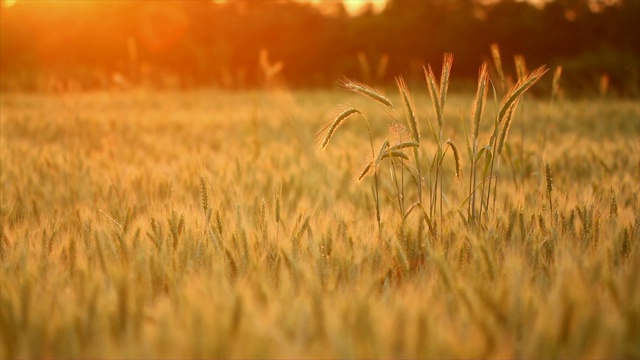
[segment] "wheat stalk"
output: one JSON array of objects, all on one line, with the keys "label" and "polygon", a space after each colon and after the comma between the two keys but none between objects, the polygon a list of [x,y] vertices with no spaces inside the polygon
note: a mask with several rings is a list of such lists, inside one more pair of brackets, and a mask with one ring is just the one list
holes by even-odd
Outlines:
[{"label": "wheat stalk", "polygon": [[[495,209],[497,179],[493,180],[494,165],[497,157],[498,169],[500,162],[499,157],[501,153],[511,126],[513,116],[520,100],[524,93],[536,83],[547,71],[546,66],[541,66],[528,75],[522,77],[507,93],[504,97],[499,110],[495,123],[492,137],[490,143],[492,150],[489,172],[489,184],[486,195],[486,200],[484,208],[488,211],[489,203],[491,198],[492,184],[493,181],[493,205]],[[516,65],[519,69],[520,73],[526,71],[523,59],[516,58]],[[497,138],[501,123],[502,127],[499,139]],[[482,193],[484,198],[484,182]],[[482,209],[481,207],[480,218],[482,215]]]},{"label": "wheat stalk", "polygon": [[479,134],[480,121],[481,121],[486,101],[488,90],[488,80],[489,80],[487,63],[485,62],[480,66],[477,90],[472,109],[472,144],[471,155],[472,159],[471,164],[471,170],[469,182],[469,193],[472,199],[469,201],[468,214],[469,219],[475,218],[475,209],[477,182],[476,165],[478,154],[478,146],[477,141]]},{"label": "wheat stalk", "polygon": [[433,132],[437,143],[437,151],[434,157],[435,169],[435,183],[431,193],[430,213],[432,217],[435,211],[438,198],[438,187],[440,183],[440,201],[441,221],[442,219],[442,188],[441,184],[442,180],[441,163],[443,156],[442,132],[444,120],[444,105],[448,89],[450,73],[453,61],[453,56],[449,53],[444,53],[442,70],[439,87],[437,84],[434,73],[430,65],[424,69],[429,94],[433,104],[437,119],[438,125],[438,130]]}]

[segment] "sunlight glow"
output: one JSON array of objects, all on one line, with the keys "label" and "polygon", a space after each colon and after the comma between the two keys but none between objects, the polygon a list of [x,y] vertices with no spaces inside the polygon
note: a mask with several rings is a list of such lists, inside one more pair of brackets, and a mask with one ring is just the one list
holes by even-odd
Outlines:
[{"label": "sunlight glow", "polygon": [[377,13],[381,12],[385,7],[388,2],[385,0],[343,0],[344,6],[348,13],[352,15],[356,15],[360,13],[365,10],[367,6],[372,6],[373,12]]},{"label": "sunlight glow", "polygon": [[[388,0],[342,0],[346,11],[351,15],[358,15],[365,11],[370,6],[374,13],[380,13],[386,7]],[[318,6],[333,0],[295,0],[298,1],[311,3]],[[8,8],[14,5],[19,1],[25,1],[23,0],[2,0],[2,6]],[[39,0],[42,1],[63,2],[70,3],[87,3],[90,1],[76,1],[54,0]],[[217,3],[223,3],[229,0],[210,0]]]}]

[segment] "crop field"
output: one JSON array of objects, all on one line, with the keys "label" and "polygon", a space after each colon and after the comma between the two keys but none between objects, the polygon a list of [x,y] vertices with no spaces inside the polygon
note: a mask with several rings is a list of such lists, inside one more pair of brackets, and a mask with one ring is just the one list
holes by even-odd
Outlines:
[{"label": "crop field", "polygon": [[393,108],[354,88],[301,91],[269,90],[240,91],[198,90],[183,92],[139,90],[40,94],[2,93],[0,100],[0,358],[640,358],[640,106],[638,101],[603,96],[580,99],[552,98],[541,82],[533,86],[538,92],[520,96],[504,115],[513,116],[498,155],[492,133],[505,91],[489,89],[484,110],[478,113],[478,94],[452,90],[436,111],[426,81],[380,89]]}]

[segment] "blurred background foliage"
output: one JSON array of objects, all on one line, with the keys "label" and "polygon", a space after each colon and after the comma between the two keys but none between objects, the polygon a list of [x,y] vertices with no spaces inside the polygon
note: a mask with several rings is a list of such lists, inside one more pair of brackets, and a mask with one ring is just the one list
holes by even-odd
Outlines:
[{"label": "blurred background foliage", "polygon": [[279,78],[292,88],[333,87],[338,78],[346,76],[378,85],[391,84],[395,75],[401,74],[415,81],[423,79],[422,66],[427,63],[439,64],[444,51],[455,54],[454,72],[459,88],[474,83],[481,61],[490,59],[490,44],[498,43],[508,70],[516,77],[510,57],[517,54],[524,56],[530,69],[540,65],[563,66],[563,86],[568,94],[597,93],[604,83],[613,94],[636,97],[640,94],[640,0],[557,0],[537,5],[524,1],[390,0],[381,12],[371,6],[355,16],[348,13],[342,2],[332,1],[321,2],[228,0],[224,1],[41,1],[19,0],[0,7],[0,86],[2,90],[40,91],[60,87],[83,89],[140,86],[183,89],[206,86],[239,89],[260,87]]}]

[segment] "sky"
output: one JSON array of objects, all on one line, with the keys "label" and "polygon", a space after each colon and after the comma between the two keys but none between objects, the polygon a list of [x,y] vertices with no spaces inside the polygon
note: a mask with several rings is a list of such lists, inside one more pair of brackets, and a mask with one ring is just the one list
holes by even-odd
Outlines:
[{"label": "sky", "polygon": [[[297,0],[295,1],[308,2],[317,4],[321,4],[322,2],[335,1],[342,1],[344,4],[347,11],[352,14],[357,14],[365,8],[369,4],[373,5],[374,11],[378,12],[383,10],[386,4],[387,0]],[[10,7],[19,1],[43,1],[41,0],[0,0],[5,7]],[[70,3],[74,2],[87,1],[93,1],[91,0],[53,0],[56,1],[66,1]],[[228,1],[226,0],[213,0],[211,1],[221,2]]]}]

